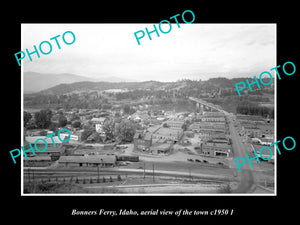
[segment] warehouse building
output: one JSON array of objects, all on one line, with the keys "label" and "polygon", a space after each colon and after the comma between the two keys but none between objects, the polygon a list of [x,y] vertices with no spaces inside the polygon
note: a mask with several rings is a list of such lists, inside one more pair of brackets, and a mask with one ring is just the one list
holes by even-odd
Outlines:
[{"label": "warehouse building", "polygon": [[116,165],[116,156],[112,155],[95,155],[91,156],[87,155],[89,156],[61,156],[58,162],[60,166],[73,167],[91,167],[95,166],[106,167],[112,167]]}]

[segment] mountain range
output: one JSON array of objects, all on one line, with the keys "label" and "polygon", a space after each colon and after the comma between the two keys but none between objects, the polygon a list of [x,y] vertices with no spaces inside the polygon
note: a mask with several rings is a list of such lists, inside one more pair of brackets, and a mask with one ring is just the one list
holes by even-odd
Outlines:
[{"label": "mountain range", "polygon": [[[245,81],[245,78],[234,78],[230,79],[222,77],[212,78],[205,81],[184,79],[174,82],[166,82],[154,81],[152,80],[139,82],[116,77],[109,77],[96,79],[72,74],[43,74],[32,72],[24,72],[24,94],[43,94],[58,95],[75,92],[98,91],[103,91],[111,89],[135,90],[137,89],[144,90],[149,89],[158,91],[161,90],[175,90],[184,89],[188,90],[199,89],[208,90],[212,88],[215,89],[235,89],[234,85],[238,82]],[[254,78],[248,78],[251,83]]]},{"label": "mountain range", "polygon": [[24,72],[24,93],[35,93],[62,84],[68,84],[78,82],[97,82],[101,81],[106,82],[129,82],[134,80],[123,79],[125,78],[113,77],[108,77],[94,78],[67,73],[57,74],[44,73],[30,72]]}]

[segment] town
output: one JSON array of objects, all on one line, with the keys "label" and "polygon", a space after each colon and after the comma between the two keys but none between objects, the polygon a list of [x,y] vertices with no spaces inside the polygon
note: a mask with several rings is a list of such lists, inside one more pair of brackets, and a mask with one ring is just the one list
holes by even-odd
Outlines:
[{"label": "town", "polygon": [[[274,155],[267,161],[255,165],[250,169],[255,178],[247,185],[242,185],[245,173],[238,173],[234,158],[246,153],[250,156],[259,151],[262,146],[270,146],[274,141],[274,116],[264,115],[249,115],[225,111],[220,105],[212,103],[223,92],[211,90],[196,96],[192,95],[182,97],[180,92],[159,91],[159,98],[153,98],[153,90],[148,91],[151,95],[151,99],[145,97],[146,90],[142,91],[143,95],[134,95],[135,100],[128,100],[131,92],[135,92],[127,89],[110,89],[103,91],[93,91],[68,94],[64,94],[57,98],[49,97],[47,107],[40,109],[33,109],[28,106],[24,108],[24,149],[29,149],[29,144],[33,145],[38,138],[46,139],[48,147],[46,152],[38,152],[23,159],[24,171],[23,175],[24,183],[24,193],[50,193],[54,192],[81,193],[241,193],[249,192],[268,193],[274,192]],[[98,108],[82,107],[52,107],[51,103],[67,99],[64,104],[71,104],[75,95],[86,103],[101,99],[102,106]],[[55,135],[52,140],[44,137],[65,127],[72,133],[69,141],[62,144]],[[169,103],[166,98],[163,104],[155,104],[157,99],[163,100],[165,93],[172,99]],[[37,100],[30,96],[24,99],[32,102]],[[184,105],[180,110],[176,108],[179,104]],[[234,94],[234,87],[228,92]],[[43,145],[37,147],[43,150]],[[54,185],[57,190],[51,190]],[[40,171],[36,168],[45,168]],[[243,104],[239,109],[243,110]]]}]

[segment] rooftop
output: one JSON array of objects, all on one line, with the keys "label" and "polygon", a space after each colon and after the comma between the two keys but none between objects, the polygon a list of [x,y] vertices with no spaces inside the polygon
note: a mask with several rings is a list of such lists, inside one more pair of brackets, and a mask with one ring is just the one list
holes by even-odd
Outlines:
[{"label": "rooftop", "polygon": [[105,121],[106,117],[102,117],[98,118],[92,118],[91,121],[94,122],[100,122],[101,123]]},{"label": "rooftop", "polygon": [[115,156],[105,155],[95,155],[91,156],[62,156],[59,158],[59,162],[60,162],[69,163],[67,162],[73,163],[71,162],[80,163],[109,163],[113,164],[116,162],[116,158]]},{"label": "rooftop", "polygon": [[151,140],[152,136],[152,133],[148,132],[144,133],[135,133],[134,138],[135,139],[136,139]]},{"label": "rooftop", "polygon": [[224,117],[225,116],[224,113],[220,112],[205,112],[203,115],[203,117]]},{"label": "rooftop", "polygon": [[263,121],[263,118],[261,116],[251,115],[245,115],[239,114],[235,117],[239,120],[246,120],[259,121]]},{"label": "rooftop", "polygon": [[29,157],[25,158],[24,156],[23,160],[26,161],[51,161],[51,157],[49,156],[36,156],[34,157]]},{"label": "rooftop", "polygon": [[[41,136],[26,136],[25,139],[25,141],[30,142],[28,143],[34,144],[36,140],[41,139],[46,139],[44,140],[48,143],[46,144],[53,144],[52,139],[51,141],[51,137]],[[53,140],[56,143],[54,144],[58,144],[62,143],[58,138],[58,136],[52,136]],[[45,143],[42,141],[37,142],[40,144]],[[66,140],[69,137],[65,137]]]},{"label": "rooftop", "polygon": [[221,143],[209,142],[205,142],[202,144],[208,146],[213,147],[211,146],[222,148],[232,148],[230,147],[232,146],[225,143]]},{"label": "rooftop", "polygon": [[180,132],[181,131],[177,129],[169,128],[161,127],[161,128],[154,132],[154,134],[168,136],[175,136],[175,135],[177,136]]}]

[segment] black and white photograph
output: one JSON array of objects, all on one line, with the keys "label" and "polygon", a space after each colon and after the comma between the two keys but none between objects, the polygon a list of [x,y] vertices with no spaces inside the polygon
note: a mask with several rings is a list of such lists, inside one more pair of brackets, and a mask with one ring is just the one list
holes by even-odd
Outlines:
[{"label": "black and white photograph", "polygon": [[297,221],[298,209],[293,202],[297,202],[298,153],[297,148],[297,101],[298,97],[297,72],[297,6],[290,2],[270,3],[264,2],[195,2],[196,4],[140,2],[136,3],[124,2],[85,2],[38,3],[10,4],[4,8],[2,53],[3,59],[1,111],[2,157],[3,221],[28,223],[129,225],[138,224],[232,224],[243,223],[268,224],[280,221]]},{"label": "black and white photograph", "polygon": [[[272,195],[276,194],[276,156],[272,144],[275,140],[275,92],[276,74],[269,69],[276,67],[276,24],[203,24],[165,23],[159,28],[150,24],[22,24],[22,49],[27,49],[21,62],[23,79],[23,149],[36,148],[22,155],[22,195],[42,194],[103,195]],[[134,33],[139,30],[149,35],[139,39],[139,45]],[[262,71],[269,71],[271,77],[266,74],[260,77]],[[172,30],[166,35],[160,31]],[[271,146],[261,152],[261,147]],[[256,153],[259,157],[252,160]],[[255,83],[254,75],[259,80]]]}]

